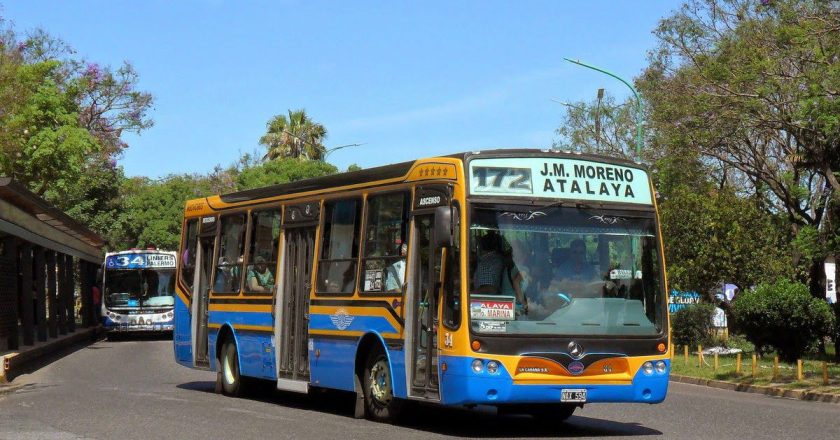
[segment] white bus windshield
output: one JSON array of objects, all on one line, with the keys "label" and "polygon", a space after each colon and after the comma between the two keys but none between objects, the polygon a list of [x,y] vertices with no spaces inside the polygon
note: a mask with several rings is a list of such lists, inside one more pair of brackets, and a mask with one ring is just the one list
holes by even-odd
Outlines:
[{"label": "white bus windshield", "polygon": [[105,306],[110,307],[170,307],[174,305],[174,293],[175,273],[174,269],[115,269],[107,270],[105,276]]},{"label": "white bus windshield", "polygon": [[469,311],[473,332],[496,334],[650,336],[662,334],[665,317],[665,300],[654,215],[589,209],[560,207],[532,210],[520,207],[490,208],[477,207],[473,210],[470,228],[470,290]]}]

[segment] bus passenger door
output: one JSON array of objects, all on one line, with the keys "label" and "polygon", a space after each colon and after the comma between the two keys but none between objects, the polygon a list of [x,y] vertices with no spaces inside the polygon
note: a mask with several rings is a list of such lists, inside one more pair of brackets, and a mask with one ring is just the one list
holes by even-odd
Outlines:
[{"label": "bus passenger door", "polygon": [[433,234],[435,219],[434,214],[422,214],[413,216],[414,231],[413,242],[413,264],[411,293],[415,296],[411,299],[412,326],[410,346],[411,374],[411,396],[435,400],[439,400],[438,355],[438,311],[437,284],[442,251],[434,246]]},{"label": "bus passenger door", "polygon": [[215,243],[215,233],[211,236],[201,236],[199,240],[199,250],[196,263],[198,270],[198,281],[195,285],[193,299],[194,335],[193,348],[195,367],[209,367],[208,346],[208,320],[209,292],[211,284]]},{"label": "bus passenger door", "polygon": [[286,227],[284,240],[282,286],[277,298],[276,323],[275,327],[278,357],[278,388],[294,391],[305,391],[305,385],[301,387],[301,382],[308,383],[309,379],[308,340],[309,314],[309,304],[314,257],[315,235],[316,227]]}]

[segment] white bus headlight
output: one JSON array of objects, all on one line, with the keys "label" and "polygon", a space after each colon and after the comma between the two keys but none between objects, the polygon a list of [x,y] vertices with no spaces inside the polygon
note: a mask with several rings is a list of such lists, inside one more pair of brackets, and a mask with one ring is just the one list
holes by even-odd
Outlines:
[{"label": "white bus headlight", "polygon": [[482,360],[480,359],[476,359],[471,364],[472,368],[475,373],[480,373],[482,372],[484,368],[484,364]]},{"label": "white bus headlight", "polygon": [[488,362],[487,362],[486,366],[488,373],[494,374],[498,372],[499,366],[498,362],[494,361],[490,361]]},{"label": "white bus headlight", "polygon": [[655,367],[656,371],[660,374],[664,374],[666,372],[667,366],[665,362],[661,360],[656,362]]},{"label": "white bus headlight", "polygon": [[654,366],[652,362],[648,361],[642,365],[642,367],[644,374],[648,375],[652,375],[654,370]]}]

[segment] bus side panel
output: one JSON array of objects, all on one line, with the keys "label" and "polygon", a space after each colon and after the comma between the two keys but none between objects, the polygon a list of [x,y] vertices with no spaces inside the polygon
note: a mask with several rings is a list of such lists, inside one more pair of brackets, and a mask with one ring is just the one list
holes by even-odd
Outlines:
[{"label": "bus side panel", "polygon": [[330,388],[353,392],[354,388],[355,361],[358,341],[353,339],[323,338],[313,337],[313,351],[310,351],[310,378],[312,384],[319,387]]},{"label": "bus side panel", "polygon": [[[208,348],[211,358],[215,359],[219,329],[227,326],[232,328],[240,362],[240,371],[242,375],[270,379],[276,378],[275,360],[272,337],[272,315],[268,312],[222,311],[210,310],[208,320],[211,328],[209,336]],[[211,369],[215,369],[215,361],[211,361]]]},{"label": "bus side panel", "polygon": [[192,360],[191,331],[191,323],[189,310],[189,306],[185,303],[180,295],[175,294],[174,318],[175,326],[173,339],[175,356],[176,362],[187,367],[193,367]]},{"label": "bus side panel", "polygon": [[[313,338],[313,349],[310,353],[310,365],[311,383],[319,387],[330,388],[354,392],[355,362],[357,355],[367,356],[358,352],[359,340],[323,338]],[[391,368],[392,384],[394,396],[400,398],[407,398],[407,393],[405,383],[405,353],[402,348],[398,349],[387,348],[386,352]],[[376,335],[382,344],[382,336]],[[318,356],[313,354],[318,352]]]}]

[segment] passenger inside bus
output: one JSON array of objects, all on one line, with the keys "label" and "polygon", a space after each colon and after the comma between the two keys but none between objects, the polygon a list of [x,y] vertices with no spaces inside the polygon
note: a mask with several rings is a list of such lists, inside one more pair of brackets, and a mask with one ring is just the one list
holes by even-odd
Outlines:
[{"label": "passenger inside bus", "polygon": [[493,233],[487,233],[479,239],[478,246],[477,264],[473,276],[473,294],[497,294],[500,290],[502,273],[505,265],[503,256],[499,253],[499,238],[497,234]]},{"label": "passenger inside bus", "polygon": [[255,261],[254,266],[250,267],[246,279],[247,287],[249,292],[269,292],[274,285],[274,275],[271,269],[267,265],[265,257],[261,256],[257,256],[254,261]]}]

